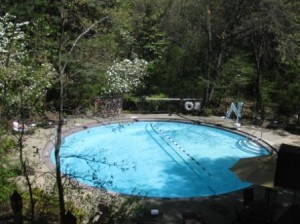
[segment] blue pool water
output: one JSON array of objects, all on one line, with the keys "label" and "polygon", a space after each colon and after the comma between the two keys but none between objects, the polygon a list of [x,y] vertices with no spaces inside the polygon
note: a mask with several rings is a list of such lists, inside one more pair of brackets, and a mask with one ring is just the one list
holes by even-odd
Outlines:
[{"label": "blue pool water", "polygon": [[[243,182],[229,170],[240,158],[251,157],[269,154],[267,150],[259,145],[249,141],[243,136],[226,130],[190,123],[158,121],[141,121],[135,122],[104,125],[87,129],[68,136],[64,139],[61,149],[61,160],[62,172],[72,176],[80,182],[87,185],[106,189],[106,190],[123,194],[148,196],[149,197],[183,198],[209,196],[226,193],[247,187],[251,183]],[[50,157],[54,162],[54,151]]]}]

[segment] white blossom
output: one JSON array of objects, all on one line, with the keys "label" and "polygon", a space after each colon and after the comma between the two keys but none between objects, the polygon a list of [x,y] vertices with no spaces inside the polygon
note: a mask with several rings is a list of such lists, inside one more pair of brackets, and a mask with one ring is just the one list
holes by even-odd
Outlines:
[{"label": "white blossom", "polygon": [[[52,65],[48,64],[43,64],[38,67],[34,67],[22,64],[23,60],[28,54],[26,50],[26,34],[20,29],[30,23],[26,21],[21,23],[13,23],[12,19],[16,17],[6,13],[4,17],[0,17],[0,88],[1,86],[0,95],[0,102],[6,102],[6,110],[19,106],[25,105],[30,108],[40,97],[44,95],[46,89],[52,86],[52,82],[54,78],[54,69]],[[9,59],[9,64],[6,64],[6,59]]]},{"label": "white blossom", "polygon": [[107,84],[104,90],[104,93],[109,94],[121,94],[136,90],[142,83],[142,80],[146,74],[146,71],[148,63],[146,60],[135,58],[133,61],[128,59],[124,59],[123,61],[114,61],[113,65],[109,67],[106,73],[107,77]]},{"label": "white blossom", "polygon": [[15,19],[16,17],[7,13],[2,17],[0,17],[0,64],[5,62],[5,58],[8,52],[9,53],[11,54],[9,56],[11,61],[14,61],[19,60],[24,57],[25,41],[25,34],[22,30],[21,28],[29,24],[29,22],[27,21],[19,23],[13,23],[11,20]]}]

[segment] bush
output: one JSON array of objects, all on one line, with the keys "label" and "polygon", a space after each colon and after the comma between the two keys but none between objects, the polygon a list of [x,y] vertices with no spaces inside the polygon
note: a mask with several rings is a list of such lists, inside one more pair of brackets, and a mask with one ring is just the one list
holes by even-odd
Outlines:
[{"label": "bush", "polygon": [[0,130],[0,182],[0,204],[9,202],[9,198],[16,187],[15,183],[9,180],[13,179],[12,178],[17,176],[17,175],[12,166],[9,162],[8,157],[8,155],[16,145],[16,142],[9,138],[6,134],[4,130]]},{"label": "bush", "polygon": [[[35,203],[35,219],[40,223],[47,223],[47,221],[51,221],[59,220],[59,205],[57,197],[53,195],[48,194],[39,189],[35,188],[34,190],[33,188],[33,196]],[[29,191],[28,193],[27,191],[22,194],[24,211],[25,216],[29,216],[30,212],[30,204]]]},{"label": "bush", "polygon": [[201,115],[205,116],[209,116],[212,115],[212,109],[210,108],[203,108],[201,112]]}]

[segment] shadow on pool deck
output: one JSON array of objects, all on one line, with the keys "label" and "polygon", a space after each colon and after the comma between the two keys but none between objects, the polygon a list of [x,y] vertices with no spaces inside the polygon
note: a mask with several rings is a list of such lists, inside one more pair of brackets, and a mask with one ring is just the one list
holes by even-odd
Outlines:
[{"label": "shadow on pool deck", "polygon": [[186,200],[183,199],[179,200],[172,199],[168,200],[154,200],[151,204],[151,208],[155,208],[160,210],[163,214],[163,223],[174,223],[174,224],[183,222],[181,214],[183,212],[194,212],[196,213],[201,212],[203,215],[206,222],[207,223],[225,224],[234,222],[235,216],[235,205],[241,203],[241,199],[238,192],[231,196],[210,197],[202,199]]},{"label": "shadow on pool deck", "polygon": [[[242,194],[242,190],[223,195],[211,197],[195,199],[181,199],[177,200],[173,199],[162,199],[152,200],[150,204],[150,209],[159,209],[159,211],[163,213],[162,223],[171,224],[182,224],[183,220],[181,214],[183,212],[194,212],[196,213],[201,212],[205,220],[206,224],[238,224],[236,214],[237,209],[241,209],[243,205]],[[278,189],[278,197],[277,201],[282,204],[282,209],[285,209],[293,203],[294,197],[294,192],[282,189]],[[261,187],[255,187],[255,197],[262,200],[265,188]],[[297,202],[299,203],[299,198]]]}]

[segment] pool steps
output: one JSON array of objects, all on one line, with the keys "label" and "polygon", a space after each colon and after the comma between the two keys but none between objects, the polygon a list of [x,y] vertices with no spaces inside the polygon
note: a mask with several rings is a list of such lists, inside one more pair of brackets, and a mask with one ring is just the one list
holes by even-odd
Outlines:
[{"label": "pool steps", "polygon": [[236,144],[239,149],[243,151],[252,153],[253,154],[261,155],[262,151],[262,147],[259,144],[252,140],[248,138],[246,139],[239,139]]}]

